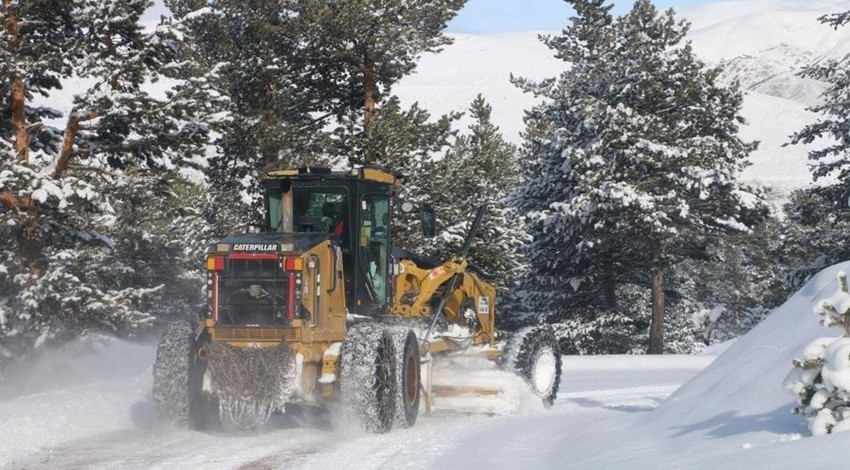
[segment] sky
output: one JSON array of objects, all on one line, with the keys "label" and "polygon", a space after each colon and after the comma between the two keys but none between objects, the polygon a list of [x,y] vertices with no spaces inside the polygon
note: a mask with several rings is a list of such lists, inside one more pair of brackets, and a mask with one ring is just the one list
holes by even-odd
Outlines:
[{"label": "sky", "polygon": [[[475,33],[479,34],[520,31],[550,31],[563,29],[573,11],[564,0],[470,0],[448,27],[448,32],[463,33]],[[703,3],[711,3],[713,0],[655,0],[654,4],[660,8],[676,8]],[[633,5],[634,0],[612,0],[615,5],[614,13],[622,14]]]},{"label": "sky", "polygon": [[[448,27],[448,32],[481,34],[522,31],[557,31],[566,26],[572,10],[564,0],[470,0]],[[718,0],[654,0],[657,7],[664,8],[671,7],[675,8],[702,3],[716,2]],[[164,7],[163,0],[154,0],[154,6],[149,9],[144,18],[148,22],[156,23],[161,15],[168,15],[168,10]],[[613,0],[615,7],[614,12],[622,14],[632,6],[634,0]]]}]

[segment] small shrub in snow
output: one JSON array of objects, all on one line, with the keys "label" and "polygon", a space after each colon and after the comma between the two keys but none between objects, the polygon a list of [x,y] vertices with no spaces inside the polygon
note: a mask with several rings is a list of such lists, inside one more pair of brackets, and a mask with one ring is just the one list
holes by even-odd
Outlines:
[{"label": "small shrub in snow", "polygon": [[805,348],[801,357],[793,361],[794,368],[785,379],[785,388],[797,396],[798,402],[792,412],[805,416],[812,434],[816,436],[850,429],[850,420],[844,420],[850,416],[850,295],[846,274],[841,271],[838,276],[840,286],[838,291],[831,297],[820,302],[814,312],[824,317],[823,324],[828,327],[841,326],[843,330],[843,337],[825,337],[816,339]]}]

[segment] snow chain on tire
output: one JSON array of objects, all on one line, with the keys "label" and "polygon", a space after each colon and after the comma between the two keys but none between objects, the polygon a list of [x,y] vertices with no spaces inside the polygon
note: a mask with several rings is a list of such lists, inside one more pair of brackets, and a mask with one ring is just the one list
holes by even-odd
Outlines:
[{"label": "snow chain on tire", "polygon": [[376,433],[387,433],[392,427],[396,409],[397,385],[397,360],[392,334],[381,325],[371,324],[359,324],[349,329],[341,349],[341,366],[340,383],[343,406],[346,410],[354,414],[357,419],[368,431]]},{"label": "snow chain on tire", "polygon": [[263,428],[274,411],[278,410],[282,411],[294,392],[295,384],[295,360],[290,346],[284,342],[273,348],[264,348],[254,347],[240,348],[224,343],[210,342],[207,346],[207,351],[210,374],[219,403],[219,417],[226,432],[252,432]]},{"label": "snow chain on tire", "polygon": [[196,378],[194,372],[194,357],[195,353],[193,329],[189,321],[180,321],[170,325],[158,344],[156,360],[153,367],[153,396],[156,409],[161,420],[175,426],[184,427],[194,426],[193,417],[193,402],[197,393],[195,389]]},{"label": "snow chain on tire", "polygon": [[540,397],[546,406],[551,406],[556,398],[559,386],[561,374],[561,356],[559,344],[554,333],[550,328],[543,326],[534,326],[520,329],[512,334],[504,351],[503,364],[507,369],[512,371],[522,378],[530,385],[533,392]]},{"label": "snow chain on tire", "polygon": [[417,421],[420,401],[421,376],[419,342],[414,332],[404,327],[393,327],[391,331],[396,352],[397,363],[396,385],[397,389],[395,419],[395,425],[407,428],[413,427]]}]

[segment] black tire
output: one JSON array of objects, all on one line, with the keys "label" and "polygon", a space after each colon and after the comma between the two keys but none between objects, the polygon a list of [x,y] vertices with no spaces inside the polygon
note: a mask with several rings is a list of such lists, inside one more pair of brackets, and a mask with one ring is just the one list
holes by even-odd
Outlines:
[{"label": "black tire", "polygon": [[341,364],[340,383],[343,407],[349,412],[353,413],[366,430],[376,433],[386,433],[392,428],[396,407],[397,384],[396,371],[396,353],[391,333],[380,325],[362,324],[349,329],[341,350]]},{"label": "black tire", "polygon": [[194,331],[189,321],[178,321],[169,326],[158,344],[156,360],[153,367],[153,394],[156,410],[161,420],[173,426],[199,428],[205,424],[202,415],[203,402],[201,398],[201,387],[204,370],[196,368],[196,348],[194,338]]},{"label": "black tire", "polygon": [[419,342],[414,332],[405,328],[394,328],[393,333],[394,345],[397,356],[397,377],[396,386],[398,391],[396,399],[395,425],[407,428],[415,426],[419,411],[421,378]]},{"label": "black tire", "polygon": [[534,393],[539,396],[546,406],[551,406],[557,397],[560,382],[562,361],[559,344],[553,331],[547,327],[538,326],[524,328],[517,331],[510,337],[504,352],[504,363],[507,368],[515,373],[526,381]]}]

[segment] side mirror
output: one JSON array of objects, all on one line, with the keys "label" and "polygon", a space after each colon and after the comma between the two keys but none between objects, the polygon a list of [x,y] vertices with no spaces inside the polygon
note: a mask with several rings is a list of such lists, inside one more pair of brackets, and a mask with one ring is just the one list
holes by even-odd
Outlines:
[{"label": "side mirror", "polygon": [[431,206],[425,206],[422,210],[421,218],[423,235],[427,238],[431,238],[435,237],[436,233],[436,220],[434,211]]}]

